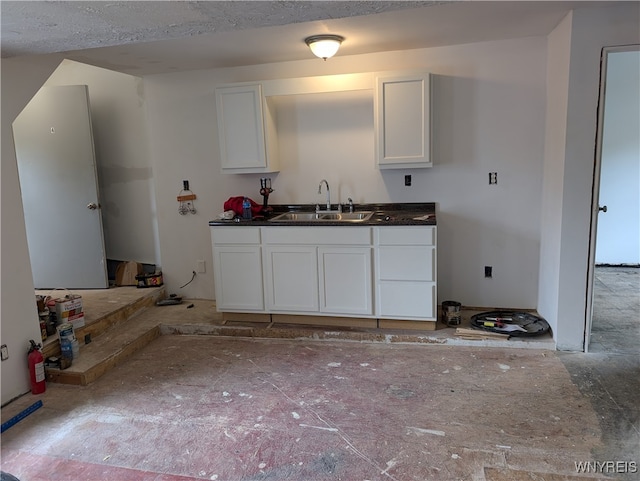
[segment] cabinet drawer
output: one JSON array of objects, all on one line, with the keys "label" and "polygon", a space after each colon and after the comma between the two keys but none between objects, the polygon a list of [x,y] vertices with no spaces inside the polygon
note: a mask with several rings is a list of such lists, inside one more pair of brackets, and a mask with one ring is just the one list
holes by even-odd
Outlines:
[{"label": "cabinet drawer", "polygon": [[407,319],[413,318],[426,319],[431,319],[435,318],[435,284],[430,282],[393,282],[383,281],[378,284],[377,317]]},{"label": "cabinet drawer", "polygon": [[213,226],[211,229],[212,240],[214,245],[221,244],[260,244],[260,227],[243,227],[239,226],[233,227],[221,227]]},{"label": "cabinet drawer", "polygon": [[380,246],[377,250],[377,276],[379,280],[418,281],[435,281],[435,247],[427,246]]},{"label": "cabinet drawer", "polygon": [[436,245],[436,227],[409,227],[384,227],[376,228],[376,243],[380,245]]}]

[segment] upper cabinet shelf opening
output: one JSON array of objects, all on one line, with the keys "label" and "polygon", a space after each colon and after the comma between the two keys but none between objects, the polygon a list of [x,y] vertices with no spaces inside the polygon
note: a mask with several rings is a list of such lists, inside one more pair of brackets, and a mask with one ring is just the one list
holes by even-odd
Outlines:
[{"label": "upper cabinet shelf opening", "polygon": [[430,100],[431,90],[430,74],[423,72],[386,72],[336,75],[230,84],[216,88],[216,103],[221,166],[223,173],[269,173],[279,171],[279,154],[278,145],[276,96],[297,95],[368,90],[372,93],[374,104],[374,129],[376,164],[380,169],[418,168],[431,167],[431,104]]}]

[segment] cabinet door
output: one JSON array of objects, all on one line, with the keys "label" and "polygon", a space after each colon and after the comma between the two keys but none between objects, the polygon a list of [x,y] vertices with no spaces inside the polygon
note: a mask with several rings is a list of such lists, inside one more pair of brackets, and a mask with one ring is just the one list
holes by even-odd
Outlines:
[{"label": "cabinet door", "polygon": [[222,171],[229,173],[251,173],[270,172],[268,162],[265,134],[261,85],[258,84],[222,87],[216,88],[216,104]]},{"label": "cabinet door", "polygon": [[372,307],[371,248],[366,247],[360,248],[347,247],[343,248],[333,247],[320,247],[318,251],[320,291],[320,311],[325,313],[373,315]]},{"label": "cabinet door", "polygon": [[238,246],[226,245],[224,246],[214,246],[214,273],[216,297],[217,310],[264,311],[264,305],[261,246]]},{"label": "cabinet door", "polygon": [[265,277],[268,309],[276,311],[299,312],[318,312],[318,285],[317,248],[313,246],[269,246],[264,248],[266,253],[265,266]]},{"label": "cabinet door", "polygon": [[430,75],[425,73],[396,76],[377,76],[376,81],[376,93],[374,101],[375,119],[376,156],[378,167],[382,169],[428,167],[432,167],[431,152]]}]

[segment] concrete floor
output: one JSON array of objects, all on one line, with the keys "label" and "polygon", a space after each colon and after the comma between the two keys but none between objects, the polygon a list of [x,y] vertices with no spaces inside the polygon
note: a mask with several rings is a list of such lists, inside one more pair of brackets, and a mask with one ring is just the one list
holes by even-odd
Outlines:
[{"label": "concrete floor", "polygon": [[[640,267],[597,267],[595,273],[593,314],[591,340],[588,353],[556,353],[570,374],[574,383],[590,402],[598,417],[602,434],[601,444],[593,450],[593,458],[597,460],[635,460],[640,471]],[[639,480],[640,473],[619,474],[619,479]]]},{"label": "concrete floor", "polygon": [[[41,398],[44,406],[2,434],[2,469],[25,481],[52,480],[236,480],[357,481],[391,480],[554,481],[582,479],[640,480],[637,470],[640,448],[640,364],[637,347],[591,353],[564,353],[541,349],[410,343],[402,344],[340,340],[288,339],[245,339],[203,335],[164,335],[88,387],[48,384],[46,393],[38,396],[26,395],[2,409],[3,422]],[[575,463],[591,461],[625,463],[599,473],[578,474]],[[195,309],[162,308],[162,316],[181,315],[211,317],[196,303]],[[614,334],[619,324],[610,322]]]},{"label": "concrete floor", "polygon": [[640,349],[640,268],[634,267],[596,267],[594,277],[593,316],[589,352],[609,352],[635,354],[637,355]]}]

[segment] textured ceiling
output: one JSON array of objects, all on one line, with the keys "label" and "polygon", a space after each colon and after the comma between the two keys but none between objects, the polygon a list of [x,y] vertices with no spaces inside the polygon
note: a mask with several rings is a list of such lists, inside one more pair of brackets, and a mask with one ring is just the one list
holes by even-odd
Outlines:
[{"label": "textured ceiling", "polygon": [[429,1],[425,2],[393,1],[132,1],[109,2],[95,1],[9,1],[1,0],[1,58],[35,55],[53,55],[137,76],[186,70],[217,68],[309,59],[315,59],[304,43],[304,37],[322,33],[340,34],[346,38],[337,56],[401,50],[548,34],[572,8],[586,8],[622,2],[510,1]]},{"label": "textured ceiling", "polygon": [[1,37],[3,58],[28,54],[41,54],[110,46],[248,29],[372,14],[445,2],[389,1],[144,1],[125,1],[115,2],[93,1],[1,1],[2,22]]}]

